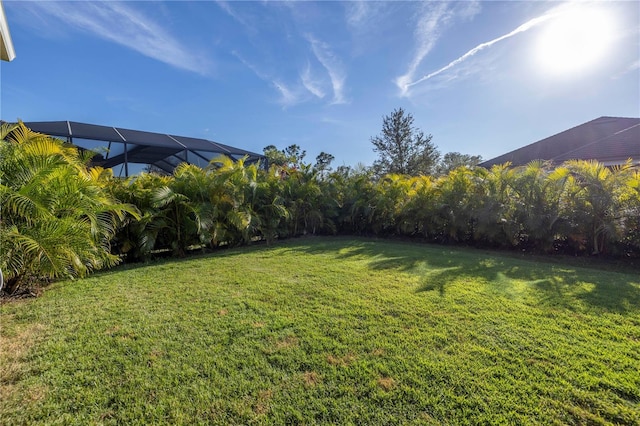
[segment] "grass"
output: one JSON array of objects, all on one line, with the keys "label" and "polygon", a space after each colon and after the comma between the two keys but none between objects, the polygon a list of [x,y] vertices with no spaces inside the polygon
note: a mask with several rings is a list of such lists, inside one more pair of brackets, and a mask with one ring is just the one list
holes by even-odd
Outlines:
[{"label": "grass", "polygon": [[640,424],[640,275],[508,257],[488,252],[364,239],[310,238],[263,246],[222,251],[212,255],[120,269],[78,281],[56,283],[38,299],[0,305],[0,424],[483,424]]}]

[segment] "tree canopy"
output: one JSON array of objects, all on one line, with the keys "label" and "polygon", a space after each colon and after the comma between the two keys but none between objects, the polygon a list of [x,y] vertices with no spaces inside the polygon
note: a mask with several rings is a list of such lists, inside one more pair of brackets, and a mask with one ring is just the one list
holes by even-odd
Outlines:
[{"label": "tree canopy", "polygon": [[296,144],[291,144],[283,150],[279,150],[275,145],[269,145],[263,148],[263,151],[269,165],[296,167],[301,166],[306,155],[306,151],[302,150],[300,146]]},{"label": "tree canopy", "polygon": [[432,142],[432,134],[427,135],[421,130],[413,126],[414,120],[412,114],[405,112],[403,108],[397,108],[390,115],[383,117],[382,131],[380,135],[370,138],[374,147],[374,151],[378,153],[378,157],[373,166],[375,172],[379,177],[386,174],[419,175],[429,175],[434,172],[440,158],[440,154],[437,148]]},{"label": "tree canopy", "polygon": [[447,174],[453,170],[459,167],[465,166],[471,168],[476,166],[483,161],[481,155],[474,155],[464,154],[457,152],[447,152],[443,157],[438,166],[438,174],[443,175]]}]

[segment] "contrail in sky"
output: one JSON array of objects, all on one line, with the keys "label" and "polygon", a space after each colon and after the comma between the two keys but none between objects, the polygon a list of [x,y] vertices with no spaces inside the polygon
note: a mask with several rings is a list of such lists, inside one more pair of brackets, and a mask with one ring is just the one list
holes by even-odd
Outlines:
[{"label": "contrail in sky", "polygon": [[541,16],[532,19],[521,25],[512,31],[506,34],[487,42],[482,43],[467,52],[463,55],[438,70],[426,75],[419,79],[406,85],[407,88],[418,84],[434,77],[464,61],[468,58],[474,55],[480,51],[491,46],[496,43],[520,33],[524,32],[546,21],[551,18],[556,17],[559,13],[557,10],[548,12]]}]

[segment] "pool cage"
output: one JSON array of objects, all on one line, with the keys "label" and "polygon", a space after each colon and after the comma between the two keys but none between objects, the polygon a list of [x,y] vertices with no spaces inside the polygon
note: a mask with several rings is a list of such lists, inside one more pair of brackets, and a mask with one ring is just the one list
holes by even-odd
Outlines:
[{"label": "pool cage", "polygon": [[207,166],[212,159],[222,154],[236,160],[247,156],[246,163],[252,163],[260,161],[265,165],[265,157],[259,154],[205,139],[195,138],[127,129],[68,121],[47,121],[45,122],[24,122],[26,126],[34,131],[56,137],[65,138],[67,142],[83,150],[88,150],[98,153],[93,157],[92,164],[113,169],[114,175],[126,177],[144,171],[153,171],[170,175],[177,165],[184,162],[202,167]]}]

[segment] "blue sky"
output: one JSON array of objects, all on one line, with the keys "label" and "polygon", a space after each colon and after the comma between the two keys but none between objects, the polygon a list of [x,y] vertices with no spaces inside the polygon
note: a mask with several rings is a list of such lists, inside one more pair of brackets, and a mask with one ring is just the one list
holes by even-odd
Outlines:
[{"label": "blue sky", "polygon": [[400,106],[414,115],[416,126],[430,134],[441,152],[459,151],[488,159],[601,116],[640,116],[640,2],[551,2],[541,1],[373,2],[179,1],[167,2],[3,1],[17,57],[13,62],[0,64],[1,119],[33,121],[67,120],[205,138],[257,152],[270,143],[280,148],[296,143],[306,150],[309,163],[323,150],[336,156],[335,165],[371,164],[376,157],[369,138],[380,133],[382,118]]}]

